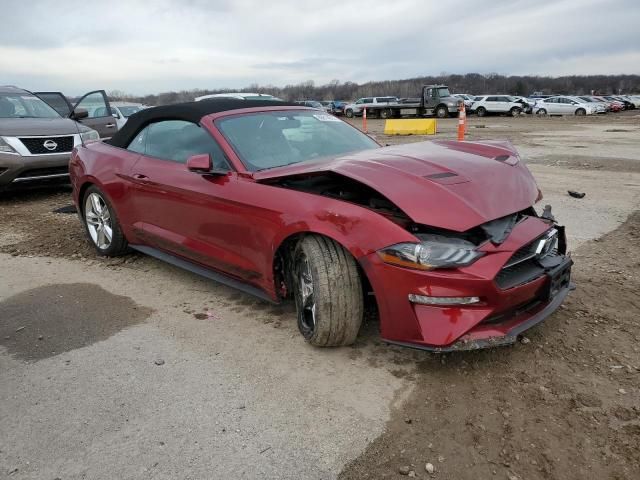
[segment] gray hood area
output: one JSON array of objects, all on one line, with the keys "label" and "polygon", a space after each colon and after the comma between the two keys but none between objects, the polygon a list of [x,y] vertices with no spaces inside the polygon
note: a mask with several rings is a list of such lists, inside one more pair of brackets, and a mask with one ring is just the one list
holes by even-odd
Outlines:
[{"label": "gray hood area", "polygon": [[81,133],[91,129],[70,119],[61,117],[59,118],[0,118],[0,136],[36,136],[77,134],[79,129]]}]

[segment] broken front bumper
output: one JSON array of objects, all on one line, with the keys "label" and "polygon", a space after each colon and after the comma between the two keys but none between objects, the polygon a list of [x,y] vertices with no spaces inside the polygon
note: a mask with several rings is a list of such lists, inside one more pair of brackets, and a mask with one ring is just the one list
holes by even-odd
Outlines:
[{"label": "broken front bumper", "polygon": [[[420,349],[442,352],[484,348],[514,343],[519,334],[544,320],[558,308],[570,290],[571,258],[560,253],[554,253],[542,261],[530,260],[532,275],[526,277],[518,267],[510,267],[515,253],[544,237],[549,232],[549,224],[536,217],[518,224],[504,243],[489,252],[469,267],[453,270],[416,271],[383,263],[376,254],[365,257],[361,262],[373,287],[380,313],[381,336],[387,342]],[[450,298],[477,299],[467,304],[440,305],[416,303],[409,300],[414,295],[430,298]],[[503,275],[506,271],[511,276],[505,280]],[[526,270],[527,263],[522,262],[522,268]]]}]

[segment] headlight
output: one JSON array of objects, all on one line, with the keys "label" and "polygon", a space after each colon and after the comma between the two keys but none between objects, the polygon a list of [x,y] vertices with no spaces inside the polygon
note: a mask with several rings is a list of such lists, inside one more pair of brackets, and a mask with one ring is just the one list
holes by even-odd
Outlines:
[{"label": "headlight", "polygon": [[1,136],[0,139],[0,152],[5,153],[17,153]]},{"label": "headlight", "polygon": [[80,136],[83,143],[84,143],[101,140],[98,132],[92,129],[87,131],[80,133]]},{"label": "headlight", "polygon": [[380,258],[386,263],[406,268],[421,270],[431,270],[441,268],[454,268],[468,266],[484,254],[476,250],[476,246],[472,243],[462,239],[448,237],[440,235],[428,235],[422,234],[418,236],[422,241],[418,243],[401,243],[383,249],[377,252]]}]

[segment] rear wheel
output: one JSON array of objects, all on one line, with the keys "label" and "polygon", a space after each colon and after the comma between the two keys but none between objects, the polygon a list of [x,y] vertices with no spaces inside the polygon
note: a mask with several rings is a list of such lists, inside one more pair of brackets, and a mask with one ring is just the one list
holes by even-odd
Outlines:
[{"label": "rear wheel", "polygon": [[476,109],[476,113],[478,117],[483,117],[485,116],[487,112],[485,108],[483,107],[479,107]]},{"label": "rear wheel", "polygon": [[352,109],[348,109],[346,110],[345,111],[345,116],[349,118],[353,118],[354,114]]},{"label": "rear wheel", "polygon": [[440,118],[447,118],[449,113],[447,107],[443,105],[441,105],[437,107],[435,112],[437,117]]},{"label": "rear wheel", "polygon": [[393,118],[393,110],[389,108],[390,109],[385,109],[381,110],[380,114],[381,118],[386,119]]},{"label": "rear wheel", "polygon": [[294,295],[296,304],[299,330],[307,341],[313,345],[321,347],[350,345],[355,341],[362,322],[363,314],[363,297],[361,281],[355,260],[344,248],[332,240],[318,235],[309,235],[299,242],[293,253],[293,271]]},{"label": "rear wheel", "polygon": [[99,255],[108,256],[117,256],[127,252],[128,248],[128,244],[121,229],[114,209],[102,191],[97,186],[93,185],[86,190],[82,203],[82,211],[84,222],[85,231],[89,239],[96,249]]},{"label": "rear wheel", "polygon": [[575,111],[575,115],[579,116],[583,116],[586,115],[586,110],[582,108],[580,108]]}]

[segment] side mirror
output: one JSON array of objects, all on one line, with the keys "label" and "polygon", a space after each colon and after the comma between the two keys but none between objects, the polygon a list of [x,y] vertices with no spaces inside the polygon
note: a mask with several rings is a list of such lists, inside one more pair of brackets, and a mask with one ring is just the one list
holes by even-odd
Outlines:
[{"label": "side mirror", "polygon": [[120,119],[120,115],[116,112],[113,112],[112,114],[113,118]]},{"label": "side mirror", "polygon": [[228,170],[215,170],[213,167],[213,163],[210,154],[197,154],[190,156],[187,160],[186,165],[188,170],[195,173],[210,175],[221,176],[228,174]]},{"label": "side mirror", "polygon": [[188,170],[193,172],[200,173],[210,173],[213,167],[211,157],[209,154],[197,154],[189,157],[186,164]]},{"label": "side mirror", "polygon": [[77,108],[73,110],[69,116],[71,119],[76,120],[80,120],[88,117],[90,115],[89,114],[88,110],[81,108]]}]

